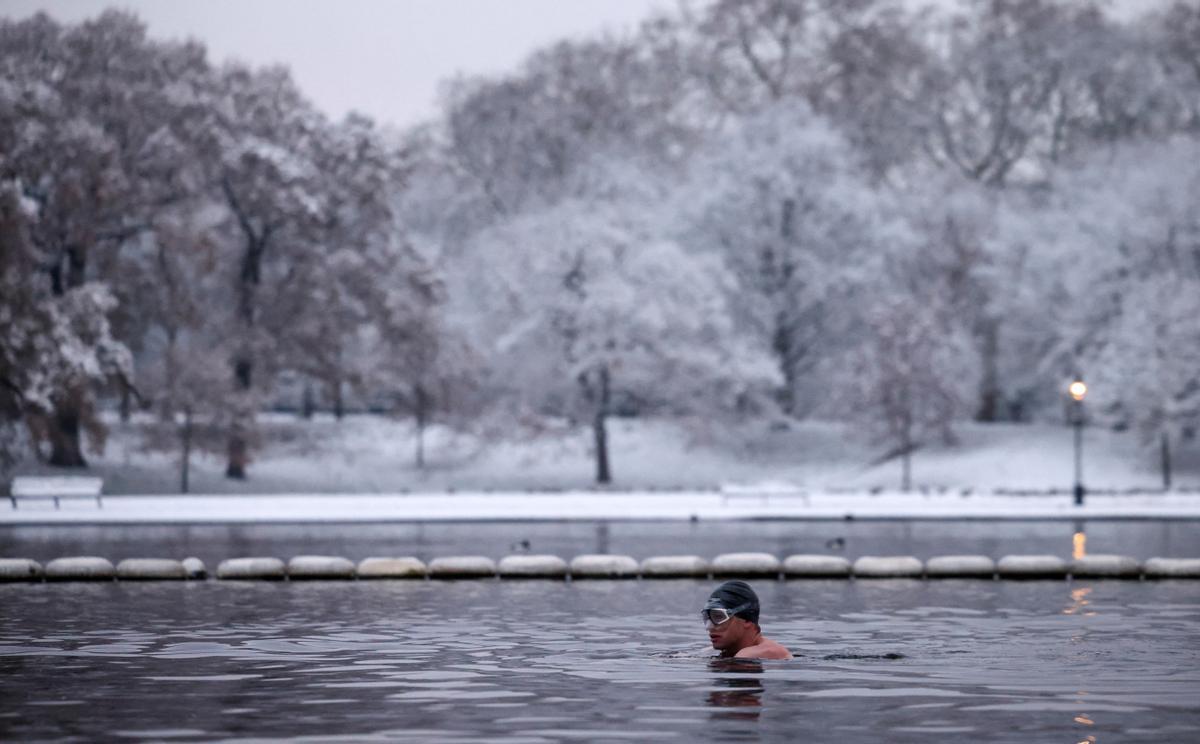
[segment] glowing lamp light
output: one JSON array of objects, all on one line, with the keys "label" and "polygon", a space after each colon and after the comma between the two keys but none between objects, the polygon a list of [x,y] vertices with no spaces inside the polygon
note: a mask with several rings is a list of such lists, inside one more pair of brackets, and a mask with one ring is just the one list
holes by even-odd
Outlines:
[{"label": "glowing lamp light", "polygon": [[1078,402],[1082,402],[1084,399],[1088,391],[1087,385],[1082,380],[1077,380],[1069,384],[1068,391],[1072,399]]}]

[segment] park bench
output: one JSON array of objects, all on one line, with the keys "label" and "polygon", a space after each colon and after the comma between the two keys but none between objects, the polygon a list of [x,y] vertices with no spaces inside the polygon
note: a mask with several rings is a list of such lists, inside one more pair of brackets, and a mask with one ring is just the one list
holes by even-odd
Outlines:
[{"label": "park bench", "polygon": [[60,498],[95,498],[98,507],[102,507],[101,494],[103,480],[97,477],[77,476],[18,476],[13,478],[10,488],[10,497],[14,511],[18,506],[18,499],[53,499],[56,510],[60,505]]}]

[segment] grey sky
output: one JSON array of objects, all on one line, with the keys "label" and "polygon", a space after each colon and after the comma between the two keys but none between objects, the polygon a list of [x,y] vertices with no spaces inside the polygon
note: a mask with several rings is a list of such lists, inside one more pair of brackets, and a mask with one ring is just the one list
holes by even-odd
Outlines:
[{"label": "grey sky", "polygon": [[[655,10],[675,8],[677,0],[0,0],[0,16],[24,18],[41,9],[64,21],[80,21],[113,6],[133,11],[147,23],[152,36],[159,38],[192,37],[206,43],[214,60],[234,58],[256,64],[287,63],[305,94],[335,118],[354,108],[382,121],[406,127],[434,114],[440,82],[456,74],[497,73],[514,69],[530,52],[556,39],[630,30]],[[1166,5],[1167,0],[1103,0],[1120,12]],[[904,0],[911,5],[954,5],[958,0]]]},{"label": "grey sky", "polygon": [[585,36],[607,30],[618,32],[631,29],[655,9],[673,7],[675,0],[0,0],[0,15],[22,19],[42,9],[61,21],[79,21],[114,6],[135,12],[147,25],[155,38],[195,38],[207,44],[212,59],[235,58],[255,64],[287,63],[304,92],[327,112],[337,117],[352,109],[404,127],[433,114],[439,83],[458,73],[494,73],[512,69],[533,50],[558,38]]}]

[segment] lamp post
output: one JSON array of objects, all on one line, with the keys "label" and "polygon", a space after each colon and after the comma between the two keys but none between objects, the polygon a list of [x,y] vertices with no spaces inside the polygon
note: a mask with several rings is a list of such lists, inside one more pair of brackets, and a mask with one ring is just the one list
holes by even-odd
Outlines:
[{"label": "lamp post", "polygon": [[1085,491],[1082,480],[1082,432],[1084,420],[1083,411],[1083,402],[1088,390],[1087,386],[1082,380],[1077,378],[1068,387],[1068,392],[1072,400],[1071,409],[1071,415],[1074,431],[1075,474],[1074,497],[1074,503],[1078,506],[1083,505],[1084,501]]}]

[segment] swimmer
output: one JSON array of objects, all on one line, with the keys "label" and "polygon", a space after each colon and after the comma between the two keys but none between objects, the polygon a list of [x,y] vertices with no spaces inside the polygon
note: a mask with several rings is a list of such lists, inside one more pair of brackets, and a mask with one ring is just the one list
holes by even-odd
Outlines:
[{"label": "swimmer", "polygon": [[759,604],[756,594],[748,584],[742,581],[734,580],[724,583],[712,592],[702,611],[702,615],[713,647],[721,652],[722,657],[761,659],[792,659],[792,655],[786,647],[763,636],[758,622]]}]

